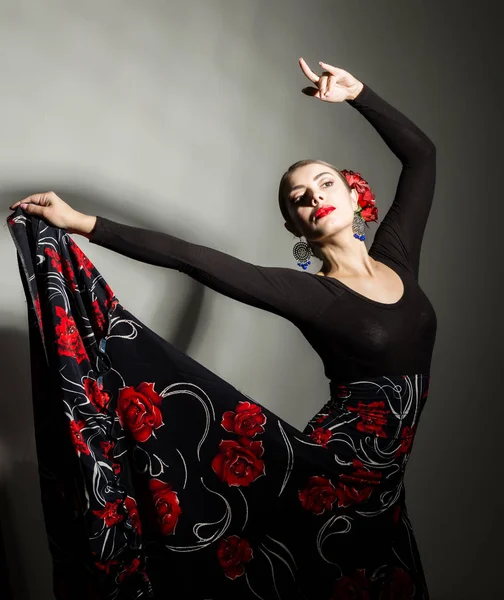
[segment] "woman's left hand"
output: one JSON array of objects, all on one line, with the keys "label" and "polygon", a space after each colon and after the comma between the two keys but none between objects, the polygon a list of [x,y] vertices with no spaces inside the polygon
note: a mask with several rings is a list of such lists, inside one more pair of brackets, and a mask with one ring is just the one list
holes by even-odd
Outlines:
[{"label": "woman's left hand", "polygon": [[363,83],[358,80],[348,72],[344,70],[322,62],[319,63],[324,70],[321,76],[316,75],[301,57],[299,61],[300,66],[304,73],[317,87],[308,87],[301,91],[307,95],[312,96],[324,101],[331,102],[340,102],[353,99],[358,95],[363,88]]}]

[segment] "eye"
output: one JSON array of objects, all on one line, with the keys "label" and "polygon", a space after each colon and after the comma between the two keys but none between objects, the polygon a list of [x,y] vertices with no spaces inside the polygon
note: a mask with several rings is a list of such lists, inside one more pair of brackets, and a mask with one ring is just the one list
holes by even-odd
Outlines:
[{"label": "eye", "polygon": [[325,186],[327,184],[331,185],[334,183],[331,181],[327,181],[323,183],[322,186]]},{"label": "eye", "polygon": [[305,194],[302,195],[294,198],[293,201],[294,204],[299,202],[300,201],[304,198]]}]

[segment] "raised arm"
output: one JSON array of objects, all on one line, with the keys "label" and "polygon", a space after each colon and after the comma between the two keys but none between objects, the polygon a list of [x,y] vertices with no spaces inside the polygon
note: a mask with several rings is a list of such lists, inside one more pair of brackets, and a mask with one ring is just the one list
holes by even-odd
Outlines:
[{"label": "raised arm", "polygon": [[425,133],[403,114],[384,100],[368,86],[364,84],[362,91],[353,99],[346,101],[368,120],[403,165],[393,203],[378,227],[369,254],[382,254],[408,268],[418,280],[421,245],[434,194],[436,175],[436,147]]}]

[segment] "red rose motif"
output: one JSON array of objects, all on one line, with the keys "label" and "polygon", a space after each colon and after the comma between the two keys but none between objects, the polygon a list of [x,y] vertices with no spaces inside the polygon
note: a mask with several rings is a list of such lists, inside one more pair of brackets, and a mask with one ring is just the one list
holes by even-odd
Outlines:
[{"label": "red rose motif", "polygon": [[385,580],[381,597],[381,600],[406,600],[414,597],[415,587],[409,573],[400,568],[396,567],[390,576]]},{"label": "red rose motif", "polygon": [[113,309],[117,306],[118,302],[112,290],[107,283],[106,285],[105,283],[105,289],[106,299],[104,303],[108,310]]},{"label": "red rose motif", "polygon": [[119,476],[121,471],[121,467],[120,463],[114,462],[115,457],[110,454],[114,447],[114,442],[103,441],[99,443],[103,450],[103,456],[112,462],[111,466],[115,475]]},{"label": "red rose motif", "polygon": [[61,320],[55,327],[57,350],[59,355],[68,356],[75,358],[78,364],[88,358],[86,351],[83,345],[82,340],[73,317],[69,316],[62,307],[56,306],[56,316]]},{"label": "red rose motif", "polygon": [[139,442],[145,442],[150,438],[154,431],[163,425],[162,414],[159,408],[163,399],[154,391],[154,383],[141,382],[137,387],[130,386],[120,389],[117,404],[117,412],[122,427],[128,430],[134,439]]},{"label": "red rose motif", "polygon": [[70,251],[74,256],[79,267],[79,268],[83,270],[88,278],[91,278],[92,272],[94,268],[93,264],[91,262],[85,255],[79,247],[72,240],[69,246]]},{"label": "red rose motif", "polygon": [[38,294],[34,300],[34,306],[35,310],[39,323],[42,323],[42,319],[40,301],[39,296]]},{"label": "red rose motif", "polygon": [[327,449],[327,443],[332,436],[332,431],[328,429],[322,427],[318,427],[311,432],[310,436],[317,444],[321,445]]},{"label": "red rose motif", "polygon": [[90,450],[86,443],[82,434],[82,429],[86,426],[86,422],[82,420],[77,422],[74,420],[70,420],[70,433],[72,440],[72,442],[77,452],[83,454],[90,455]]},{"label": "red rose motif", "polygon": [[169,535],[174,533],[179,517],[182,512],[180,507],[177,493],[173,491],[170,485],[158,479],[151,479],[149,482],[149,488],[153,494],[154,505],[158,516],[158,521],[163,535]]},{"label": "red rose motif", "polygon": [[100,331],[103,331],[106,320],[104,315],[101,310],[98,300],[94,300],[92,303],[92,307],[95,323],[97,327]]},{"label": "red rose motif", "polygon": [[240,441],[228,440],[222,440],[219,445],[220,453],[215,456],[212,462],[212,468],[221,481],[228,483],[229,486],[248,486],[261,476],[265,474],[265,466],[261,457],[264,453],[264,449],[261,441],[253,441],[248,438],[240,438]]},{"label": "red rose motif", "polygon": [[111,561],[103,562],[95,561],[95,566],[99,569],[105,571],[106,575],[110,573],[111,569],[118,565],[119,565],[119,561],[115,560],[109,560]]},{"label": "red rose motif", "polygon": [[246,401],[240,401],[235,409],[236,412],[230,411],[226,411],[223,415],[221,426],[228,432],[247,437],[253,437],[264,432],[264,425],[266,422],[266,417],[263,413],[261,407],[254,403]]},{"label": "red rose motif", "polygon": [[322,414],[315,419],[315,423],[320,423],[324,421],[326,419],[327,415],[328,414]]},{"label": "red rose motif", "polygon": [[350,475],[344,473],[340,474],[336,492],[339,507],[346,507],[352,504],[363,502],[368,499],[375,488],[380,483],[381,473],[376,471],[368,471],[360,460],[354,458],[353,462],[354,472]]},{"label": "red rose motif", "polygon": [[100,510],[93,510],[93,514],[104,520],[107,527],[111,527],[116,524],[122,521],[123,515],[117,512],[118,506],[122,503],[121,499],[117,499],[113,502],[107,502],[104,508]]},{"label": "red rose motif", "polygon": [[250,561],[253,557],[253,552],[247,540],[240,538],[235,535],[219,540],[219,545],[217,551],[218,560],[223,568],[226,576],[231,579],[235,579],[244,574],[245,570],[244,564]]},{"label": "red rose motif", "polygon": [[120,573],[118,578],[119,582],[121,582],[126,578],[139,570],[141,563],[140,559],[136,558],[135,557],[130,564],[126,566],[124,570]]},{"label": "red rose motif", "polygon": [[365,575],[365,569],[358,569],[350,576],[344,576],[336,581],[333,595],[331,596],[331,600],[371,600],[371,596],[372,588],[371,583]]},{"label": "red rose motif", "polygon": [[308,510],[317,515],[321,515],[327,510],[331,510],[332,506],[336,499],[336,489],[332,482],[328,478],[321,476],[311,476],[306,487],[299,491],[299,498],[304,509]]},{"label": "red rose motif", "polygon": [[90,401],[100,412],[104,412],[107,406],[110,401],[110,396],[107,392],[100,390],[100,389],[96,381],[90,378],[86,377],[84,380],[84,386],[86,395]]},{"label": "red rose motif", "polygon": [[357,425],[357,429],[366,433],[370,433],[375,435],[378,437],[387,437],[386,433],[383,429],[383,426],[387,424],[387,420],[386,415],[390,413],[390,411],[385,409],[385,401],[368,402],[359,402],[357,407],[348,407],[349,411],[357,412],[362,420]]},{"label": "red rose motif", "polygon": [[137,504],[135,499],[127,495],[124,502],[126,510],[127,510],[129,519],[135,531],[139,534],[141,534],[141,525],[140,516],[138,510]]},{"label": "red rose motif", "polygon": [[416,430],[416,425],[412,427],[406,426],[402,429],[401,435],[400,446],[397,450],[395,454],[396,457],[402,454],[409,453],[413,444],[414,437]]},{"label": "red rose motif", "polygon": [[50,262],[53,268],[54,268],[59,272],[57,273],[63,274],[63,270],[61,262],[61,259],[59,255],[53,248],[45,247],[44,252],[47,256],[51,259]]},{"label": "red rose motif", "polygon": [[73,291],[76,291],[78,288],[76,281],[73,267],[71,263],[68,259],[64,259],[62,266],[63,275],[66,281],[70,283]]}]

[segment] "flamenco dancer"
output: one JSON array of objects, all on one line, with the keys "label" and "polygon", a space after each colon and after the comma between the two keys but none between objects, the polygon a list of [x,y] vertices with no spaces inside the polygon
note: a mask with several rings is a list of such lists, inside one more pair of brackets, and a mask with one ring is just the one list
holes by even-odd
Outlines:
[{"label": "flamenco dancer", "polygon": [[[364,243],[366,222],[378,220],[374,193],[360,174],[315,159],[296,162],[281,177],[278,203],[288,231],[301,239],[294,245],[295,268],[257,266],[215,250],[163,233],[129,226],[74,210],[53,192],[36,194],[15,203],[8,223],[18,252],[21,276],[29,306],[35,417],[44,506],[54,565],[54,586],[56,598],[154,598],[323,600],[337,599],[428,600],[429,594],[406,503],[404,475],[428,392],[430,366],[436,331],[436,313],[418,283],[421,244],[435,189],[436,148],[424,132],[370,88],[343,69],[323,63],[319,76],[300,58],[300,68],[313,85],[302,91],[318,101],[349,104],[368,120],[403,165],[393,203],[379,225],[369,252]],[[302,432],[158,336],[127,311],[69,234],[80,234],[97,244],[139,261],[181,271],[210,288],[246,304],[277,314],[295,324],[324,363],[330,393]],[[314,255],[322,262],[317,274],[305,270]]]}]

